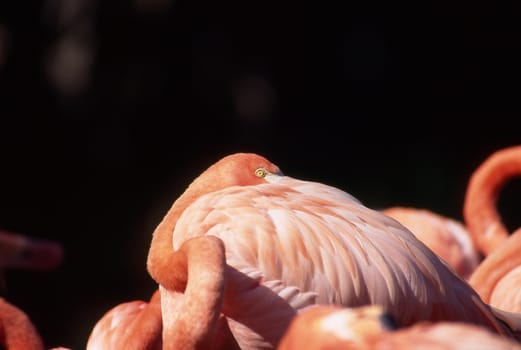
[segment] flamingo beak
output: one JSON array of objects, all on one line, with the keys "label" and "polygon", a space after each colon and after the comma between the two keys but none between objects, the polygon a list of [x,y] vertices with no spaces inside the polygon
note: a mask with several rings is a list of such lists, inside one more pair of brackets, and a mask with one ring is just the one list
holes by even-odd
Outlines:
[{"label": "flamingo beak", "polygon": [[27,244],[20,252],[17,258],[12,263],[11,268],[15,268],[42,271],[49,271],[58,267],[63,262],[63,248],[61,244],[53,241],[30,238],[27,243]]},{"label": "flamingo beak", "polygon": [[53,241],[35,238],[20,234],[7,232],[0,232],[0,269],[19,269],[43,271],[48,271],[56,268],[63,262],[63,249],[61,244]]}]

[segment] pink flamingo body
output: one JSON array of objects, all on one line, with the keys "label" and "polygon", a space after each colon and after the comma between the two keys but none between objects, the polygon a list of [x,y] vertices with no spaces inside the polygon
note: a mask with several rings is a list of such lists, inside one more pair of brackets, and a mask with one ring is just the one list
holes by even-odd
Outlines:
[{"label": "pink flamingo body", "polygon": [[[226,290],[222,310],[232,334],[241,348],[275,348],[292,318],[299,312],[314,304],[337,304],[351,307],[377,303],[398,316],[400,324],[407,325],[424,320],[440,321],[444,320],[463,321],[481,325],[500,333],[505,331],[475,292],[407,229],[397,221],[379,212],[366,207],[350,194],[333,187],[314,182],[303,181],[284,176],[275,165],[259,155],[240,153],[223,158],[194,180],[174,204],[154,233],[147,262],[149,272],[164,291],[179,290],[175,254],[185,241],[198,236],[216,236],[222,240],[226,248],[227,273],[234,287]],[[163,336],[163,343],[169,340]]]}]

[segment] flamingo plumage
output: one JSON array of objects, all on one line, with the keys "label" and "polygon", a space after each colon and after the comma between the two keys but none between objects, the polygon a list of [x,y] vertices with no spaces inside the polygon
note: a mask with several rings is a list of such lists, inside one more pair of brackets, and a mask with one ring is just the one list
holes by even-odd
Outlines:
[{"label": "flamingo plumage", "polygon": [[521,175],[521,145],[517,145],[497,150],[487,157],[472,174],[468,183],[464,203],[463,214],[465,224],[473,239],[479,251],[486,256],[492,252],[507,239],[510,233],[503,223],[496,206],[499,194],[507,182],[514,177]]},{"label": "flamingo plumage", "polygon": [[279,345],[277,350],[405,350],[437,349],[450,350],[521,350],[521,344],[492,332],[487,328],[462,322],[436,322],[422,321],[408,327],[400,327],[394,321],[394,317],[378,305],[344,308],[337,305],[321,305],[304,311],[294,318]]},{"label": "flamingo plumage", "polygon": [[419,239],[446,262],[464,279],[468,279],[472,273],[477,267],[481,259],[480,254],[476,248],[470,235],[463,223],[456,219],[444,216],[428,209],[398,206],[385,208],[382,212],[398,221],[410,230]]},{"label": "flamingo plumage", "polygon": [[[372,304],[381,305],[397,316],[400,324],[409,325],[422,320],[439,321],[445,320],[469,322],[487,327],[493,331],[501,333],[505,332],[476,292],[398,221],[365,206],[353,196],[341,190],[321,183],[299,180],[283,175],[278,167],[260,155],[249,153],[239,153],[225,157],[211,166],[193,181],[172,206],[154,232],[147,260],[148,271],[164,293],[179,290],[176,251],[189,239],[200,236],[217,236],[225,243],[227,274],[243,284],[234,282],[235,286],[241,286],[225,293],[222,312],[234,337],[241,348],[275,348],[293,317],[299,312],[315,304],[337,304],[350,307]],[[164,344],[170,340],[163,337]]]}]

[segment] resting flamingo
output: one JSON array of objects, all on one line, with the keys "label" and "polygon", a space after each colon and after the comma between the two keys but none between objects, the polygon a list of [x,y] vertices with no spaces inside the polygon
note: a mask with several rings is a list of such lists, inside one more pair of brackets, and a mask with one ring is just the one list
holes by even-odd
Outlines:
[{"label": "resting flamingo", "polygon": [[[112,350],[201,349],[210,350],[216,348],[233,349],[236,345],[225,337],[224,320],[220,318],[225,284],[228,275],[225,269],[224,243],[218,238],[211,236],[201,236],[185,241],[175,253],[174,278],[175,290],[167,290],[161,287],[153,295],[150,302],[134,301],[120,304],[108,311],[95,325],[89,337],[86,350]],[[162,337],[169,339],[169,342],[162,343]]]},{"label": "resting flamingo", "polygon": [[521,345],[515,341],[501,336],[483,327],[461,322],[440,322],[434,323],[425,321],[403,328],[398,328],[393,317],[386,312],[382,307],[375,305],[353,308],[343,308],[339,306],[317,306],[304,311],[293,319],[288,329],[276,350],[298,350],[302,349],[313,350],[409,350],[431,349],[458,350],[464,349],[473,350],[479,349],[500,350],[521,350]]},{"label": "resting flamingo", "polygon": [[[160,286],[162,295],[178,289],[175,252],[187,239],[207,235],[220,237],[226,246],[226,262],[229,267],[228,275],[245,280],[241,288],[227,289],[222,308],[232,334],[241,348],[275,348],[292,318],[300,311],[315,304],[338,304],[351,307],[378,303],[397,316],[400,324],[407,325],[424,320],[440,321],[444,320],[463,321],[485,326],[496,332],[505,332],[475,291],[400,223],[378,211],[368,208],[351,195],[336,188],[315,182],[303,181],[283,175],[279,168],[263,157],[253,153],[239,153],[225,157],[210,167],[194,180],[172,206],[154,232],[148,256],[147,267],[151,276]],[[163,344],[170,340],[163,336]]]},{"label": "resting flamingo", "polygon": [[508,230],[502,222],[501,217],[497,210],[496,205],[499,194],[505,184],[513,177],[521,175],[521,146],[511,146],[493,152],[472,174],[468,184],[464,202],[464,206],[463,211],[465,224],[471,235],[479,251],[486,256],[492,252],[508,238],[509,234]]},{"label": "resting flamingo", "polygon": [[398,221],[410,230],[418,238],[446,262],[464,279],[468,279],[480,262],[480,255],[474,245],[472,238],[463,223],[455,219],[444,216],[427,209],[408,207],[396,206],[384,209],[382,212]]}]

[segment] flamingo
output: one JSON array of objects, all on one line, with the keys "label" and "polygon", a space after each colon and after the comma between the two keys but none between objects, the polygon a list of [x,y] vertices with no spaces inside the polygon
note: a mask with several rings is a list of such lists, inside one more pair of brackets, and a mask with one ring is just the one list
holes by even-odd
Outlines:
[{"label": "flamingo", "polygon": [[409,350],[432,349],[456,350],[467,349],[521,350],[521,344],[492,332],[486,328],[479,326],[461,322],[434,322],[423,321],[405,328],[398,329],[393,317],[380,306],[376,305],[351,308],[344,308],[337,305],[322,305],[307,309],[294,318],[276,350],[347,350],[351,349],[364,350]]},{"label": "flamingo", "polygon": [[498,150],[492,153],[472,174],[468,184],[464,202],[464,206],[463,211],[465,224],[471,235],[478,249],[486,256],[492,252],[509,237],[509,232],[502,222],[500,215],[497,210],[496,205],[499,194],[505,183],[513,177],[521,175],[521,145],[516,145]]},{"label": "flamingo", "polygon": [[293,319],[277,347],[277,350],[286,350],[307,349],[311,350],[328,349],[347,349],[349,345],[353,347],[367,341],[372,338],[377,338],[384,332],[394,330],[398,326],[394,318],[379,305],[367,305],[349,308],[338,305],[317,305],[302,312]]},{"label": "flamingo", "polygon": [[[481,325],[502,334],[508,331],[493,316],[492,309],[482,302],[477,293],[407,229],[397,221],[378,211],[368,208],[353,196],[341,190],[321,183],[299,180],[283,175],[278,167],[262,156],[252,153],[237,153],[222,158],[197,177],[174,203],[153,233],[147,260],[147,268],[152,278],[159,284],[161,292],[163,321],[172,315],[167,309],[173,305],[163,301],[163,296],[179,290],[176,252],[188,239],[200,236],[217,236],[224,242],[226,255],[226,274],[234,287],[226,289],[221,311],[238,346],[250,349],[275,348],[295,315],[316,304],[337,304],[350,307],[372,304],[381,305],[397,316],[400,323],[407,326],[422,320],[440,321],[444,320],[463,321]],[[163,332],[163,345],[172,342]]]},{"label": "flamingo", "polygon": [[483,162],[473,175],[469,184],[464,208],[468,227],[472,228],[476,242],[481,245],[486,257],[470,277],[469,282],[481,296],[484,301],[497,308],[513,312],[521,313],[521,294],[518,290],[521,286],[521,260],[519,252],[521,248],[521,228],[510,234],[503,223],[496,207],[499,194],[506,183],[514,177],[521,175],[521,146],[513,146],[496,151]]},{"label": "flamingo", "polygon": [[427,209],[410,207],[397,206],[384,209],[383,213],[397,220],[412,232],[425,244],[453,268],[462,278],[467,279],[476,268],[481,260],[479,252],[475,247],[472,238],[463,223],[455,219],[444,216]]},{"label": "flamingo", "polygon": [[[155,291],[149,303],[142,301],[133,301],[120,304],[109,310],[95,325],[88,338],[86,350],[111,350],[202,349],[210,350],[215,347],[233,349],[235,345],[223,336],[226,332],[223,321],[220,317],[227,274],[225,270],[224,245],[219,238],[211,236],[201,236],[185,241],[175,253],[175,282],[177,286],[175,290],[167,290],[161,287]],[[163,343],[161,335],[170,341]]]},{"label": "flamingo", "polygon": [[7,350],[44,350],[44,345],[41,337],[34,325],[26,313],[19,308],[2,298],[0,298],[0,345]]},{"label": "flamingo", "polygon": [[504,242],[485,258],[471,276],[469,282],[474,288],[485,302],[500,309],[521,314],[521,228],[517,230]]},{"label": "flamingo", "polygon": [[160,304],[160,294],[158,289],[153,294],[149,302],[139,300],[126,302],[117,305],[106,312],[96,323],[90,333],[87,341],[86,350],[119,349],[124,349],[135,350],[139,349],[148,350],[157,350],[161,349],[161,334],[162,326]]}]

